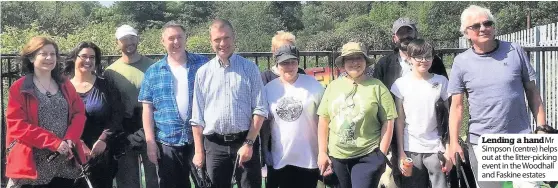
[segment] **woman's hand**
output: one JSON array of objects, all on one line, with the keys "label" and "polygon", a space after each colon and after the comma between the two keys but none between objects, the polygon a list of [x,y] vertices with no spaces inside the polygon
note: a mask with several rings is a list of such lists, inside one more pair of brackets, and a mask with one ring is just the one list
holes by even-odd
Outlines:
[{"label": "woman's hand", "polygon": [[446,173],[446,174],[450,174],[449,173],[451,170],[453,166],[453,162],[452,164],[450,156],[449,153],[449,151],[447,151],[444,153],[444,157],[446,161],[445,160],[445,164],[441,162],[442,167],[442,171]]},{"label": "woman's hand", "polygon": [[94,158],[102,154],[106,149],[106,142],[102,140],[97,140],[94,144],[89,154],[90,154],[91,158]]},{"label": "woman's hand", "polygon": [[80,141],[82,142],[82,149],[85,155],[86,159],[86,161],[88,161],[92,158],[90,154],[91,152],[90,148],[82,141],[84,140]]},{"label": "woman's hand", "polygon": [[57,151],[58,152],[63,155],[68,155],[68,153],[71,153],[70,149],[70,145],[67,145],[69,144],[65,141],[62,141],[59,145]]},{"label": "woman's hand", "polygon": [[325,176],[331,174],[331,164],[332,164],[330,159],[329,158],[326,153],[319,153],[318,156],[318,166],[320,171],[320,175]]}]

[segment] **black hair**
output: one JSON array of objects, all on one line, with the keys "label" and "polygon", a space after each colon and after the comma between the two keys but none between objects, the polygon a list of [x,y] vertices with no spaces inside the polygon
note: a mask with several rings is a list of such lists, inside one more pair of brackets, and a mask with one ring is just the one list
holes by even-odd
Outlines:
[{"label": "black hair", "polygon": [[95,72],[100,75],[101,69],[101,56],[102,56],[100,48],[95,44],[91,42],[80,42],[68,55],[65,60],[64,63],[63,73],[69,76],[73,76],[75,72],[75,62],[76,58],[79,58],[79,53],[82,49],[86,48],[90,48],[94,50],[95,56],[95,68],[96,68]]},{"label": "black hair", "polygon": [[429,43],[422,39],[416,39],[409,42],[409,43],[407,47],[407,53],[409,57],[416,57],[423,56],[427,56],[429,55],[433,57],[434,55],[434,50],[433,46]]}]

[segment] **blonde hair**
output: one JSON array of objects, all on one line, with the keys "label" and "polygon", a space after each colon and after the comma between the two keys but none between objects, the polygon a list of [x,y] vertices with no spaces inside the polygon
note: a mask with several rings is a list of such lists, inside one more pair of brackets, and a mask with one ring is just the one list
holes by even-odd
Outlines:
[{"label": "blonde hair", "polygon": [[275,53],[276,49],[277,49],[282,45],[283,45],[287,42],[293,45],[295,45],[296,39],[294,35],[290,32],[283,31],[281,30],[276,33],[272,39],[271,44],[271,52],[274,53]]},{"label": "blonde hair", "polygon": [[486,15],[490,21],[496,22],[493,15],[492,14],[489,9],[475,5],[471,5],[468,7],[462,12],[460,20],[461,20],[460,32],[465,36],[466,36],[466,30],[469,25],[464,25],[467,24],[468,20],[475,16],[482,15]]}]

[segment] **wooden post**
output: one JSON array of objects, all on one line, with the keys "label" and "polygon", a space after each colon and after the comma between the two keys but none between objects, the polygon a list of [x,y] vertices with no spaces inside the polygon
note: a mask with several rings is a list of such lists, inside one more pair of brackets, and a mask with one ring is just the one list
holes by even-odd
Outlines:
[{"label": "wooden post", "polygon": [[530,8],[527,8],[527,22],[526,26],[527,24],[527,29],[531,28],[531,12]]}]

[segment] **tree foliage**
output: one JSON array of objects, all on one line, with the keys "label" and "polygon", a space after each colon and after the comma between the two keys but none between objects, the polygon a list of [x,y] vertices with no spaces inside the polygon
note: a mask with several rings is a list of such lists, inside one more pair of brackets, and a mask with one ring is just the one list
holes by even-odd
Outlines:
[{"label": "tree foliage", "polygon": [[434,43],[437,48],[450,47],[457,47],[457,39],[462,35],[459,31],[461,12],[472,3],[489,8],[496,17],[498,34],[506,34],[527,28],[527,17],[530,16],[531,26],[547,24],[558,21],[558,3],[541,1],[537,2],[420,2],[324,2],[309,1],[297,2],[206,2],[158,1],[154,2],[134,1],[118,1],[109,7],[105,7],[94,1],[77,2],[45,1],[10,1],[0,3],[1,13],[1,53],[17,53],[29,38],[38,35],[48,36],[57,40],[62,51],[67,52],[81,41],[91,41],[100,46],[104,54],[119,54],[114,35],[115,29],[122,24],[132,25],[140,31],[140,53],[161,54],[164,50],[160,42],[162,25],[171,20],[181,23],[186,27],[188,36],[187,49],[194,52],[211,52],[208,28],[210,21],[217,17],[230,20],[236,31],[236,51],[269,51],[271,38],[279,29],[292,32],[297,36],[297,45],[303,50],[338,50],[345,42],[358,41],[366,43],[370,49],[393,49],[391,28],[394,21],[400,17],[408,17],[417,21],[420,36]]}]

